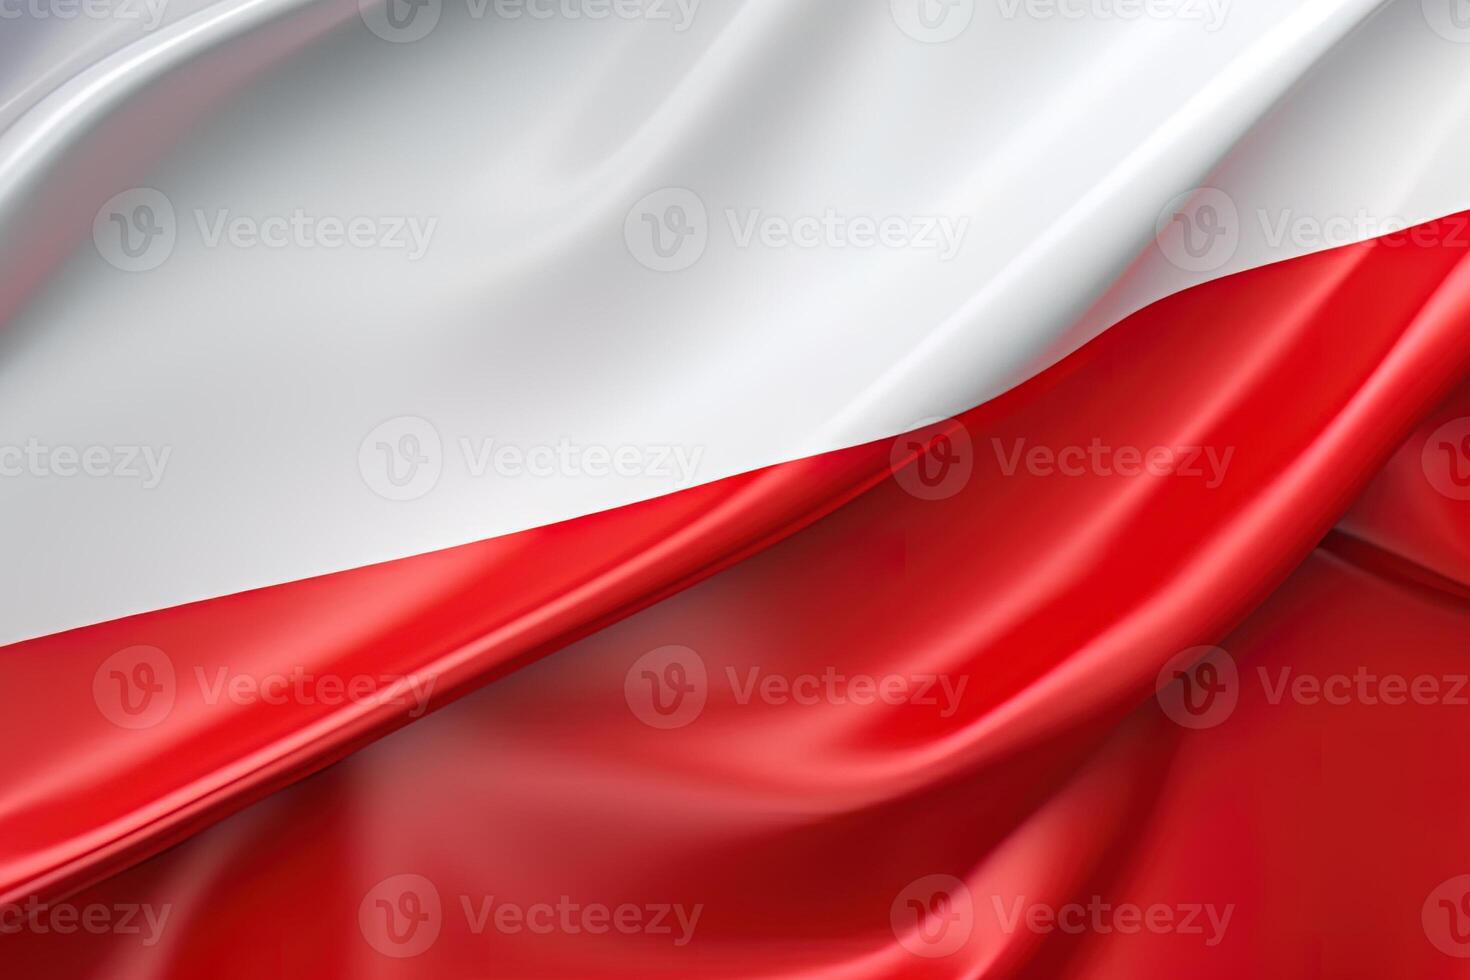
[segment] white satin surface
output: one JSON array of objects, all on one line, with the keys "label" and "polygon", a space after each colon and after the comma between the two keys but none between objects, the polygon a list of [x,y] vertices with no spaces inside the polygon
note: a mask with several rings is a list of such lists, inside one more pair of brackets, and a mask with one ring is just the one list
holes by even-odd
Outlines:
[{"label": "white satin surface", "polygon": [[[642,17],[593,19],[587,0],[543,18],[500,14],[494,0],[429,0],[438,22],[418,41],[384,39],[384,7],[329,0],[173,2],[158,26],[0,20],[0,256],[15,273],[0,295],[0,447],[33,452],[0,477],[0,641],[9,642],[134,613],[429,551],[593,513],[765,466],[893,435],[994,398],[1147,303],[1202,281],[1470,208],[1470,185],[1458,171],[1470,148],[1470,42],[1435,26],[1430,0],[1235,0],[1218,24],[1193,17],[1035,16],[1002,0],[929,6],[930,31],[907,0],[704,0],[686,22],[673,0]],[[129,271],[106,238],[139,215],[134,188],[150,188],[172,209],[172,247],[155,268]],[[1179,251],[1172,214],[1219,196],[1180,197],[1205,184],[1224,194],[1236,218],[1202,257]],[[275,246],[253,242],[248,230],[323,221]],[[58,473],[94,446],[107,452],[106,474]],[[1347,227],[1277,236],[1282,216]],[[782,228],[817,228],[815,246],[783,244]],[[890,244],[864,244],[863,221],[892,229]],[[366,220],[356,245],[326,229]],[[686,246],[660,257],[652,231]]]}]

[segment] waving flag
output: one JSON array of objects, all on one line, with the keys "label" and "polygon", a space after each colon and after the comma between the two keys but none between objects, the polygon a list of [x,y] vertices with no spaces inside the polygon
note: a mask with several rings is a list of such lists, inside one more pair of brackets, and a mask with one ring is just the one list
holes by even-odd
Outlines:
[{"label": "waving flag", "polygon": [[8,757],[0,766],[0,971],[7,977],[1353,977],[1470,975],[1470,795],[1459,776],[1470,719],[1470,83],[1470,4],[1453,0],[37,0],[0,19],[0,542],[0,667]]}]

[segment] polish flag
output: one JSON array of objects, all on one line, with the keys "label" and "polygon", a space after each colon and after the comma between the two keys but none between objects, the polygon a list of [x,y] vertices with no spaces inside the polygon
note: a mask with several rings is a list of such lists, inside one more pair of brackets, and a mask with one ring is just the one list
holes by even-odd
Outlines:
[{"label": "polish flag", "polygon": [[1,646],[0,975],[7,977],[1449,977],[1469,974],[1470,661],[1470,5],[1463,0],[191,0],[29,0],[0,24],[0,438]]}]

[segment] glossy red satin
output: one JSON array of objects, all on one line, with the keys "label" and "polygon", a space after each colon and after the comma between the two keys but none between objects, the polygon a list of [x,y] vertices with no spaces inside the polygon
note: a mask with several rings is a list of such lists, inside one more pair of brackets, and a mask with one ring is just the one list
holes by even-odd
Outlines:
[{"label": "glossy red satin", "polygon": [[[1149,307],[1026,385],[925,436],[929,453],[914,461],[907,439],[834,453],[594,517],[442,553],[76,630],[2,650],[10,754],[0,769],[0,882],[8,899],[170,909],[156,944],[130,933],[0,934],[5,977],[1076,976],[1456,976],[1470,974],[1470,906],[1452,880],[1470,871],[1458,758],[1470,707],[1313,702],[1289,688],[1294,678],[1395,672],[1451,680],[1467,637],[1465,503],[1439,490],[1460,460],[1435,448],[1470,398],[1456,387],[1470,367],[1470,263],[1440,235],[1342,248],[1212,283]],[[434,684],[434,716],[412,719],[405,704],[210,704],[194,670],[277,673],[298,665],[320,674],[404,675]],[[119,729],[93,699],[94,676],[111,655],[140,644],[163,650],[177,678],[174,708],[150,728]],[[1212,685],[1229,662],[1232,710],[1207,728],[1177,724],[1180,684]],[[1120,475],[1121,450],[1171,450],[1172,473]],[[559,904],[581,910],[544,932],[525,923]],[[1180,653],[1211,643],[1225,650],[1207,670]],[[692,718],[674,685],[702,686]]]}]

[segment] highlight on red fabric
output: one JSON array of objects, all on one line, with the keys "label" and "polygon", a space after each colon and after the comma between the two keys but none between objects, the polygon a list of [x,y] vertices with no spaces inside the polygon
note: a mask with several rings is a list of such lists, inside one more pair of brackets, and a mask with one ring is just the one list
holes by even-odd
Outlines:
[{"label": "highlight on red fabric", "polygon": [[[781,976],[1460,976],[1470,960],[1470,858],[1459,832],[1470,798],[1456,772],[1464,716],[1448,694],[1463,658],[1466,519],[1455,490],[1470,464],[1459,413],[1470,356],[1470,265],[1444,235],[1348,247],[1222,279],[1146,308],[1028,384],[931,431],[782,466],[641,505],[464,548],[93,626],[1,649],[12,752],[0,766],[0,943],[6,976],[110,977]],[[1435,680],[1436,699],[1392,704],[1384,676]],[[314,697],[259,698],[264,680],[304,674]],[[369,677],[364,696],[328,703],[319,679]],[[100,924],[66,931],[57,912]]]}]

